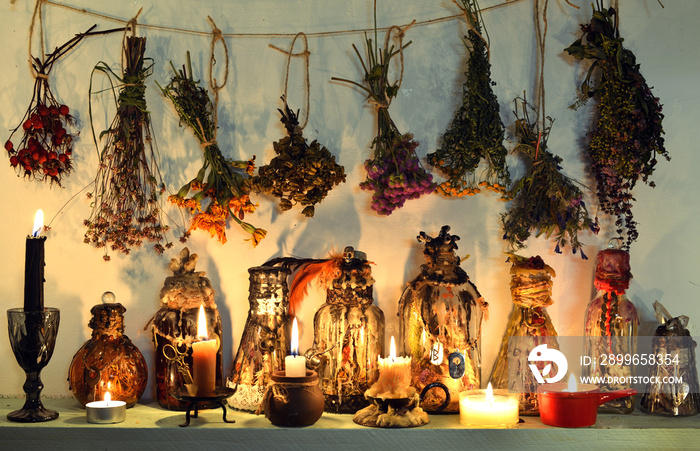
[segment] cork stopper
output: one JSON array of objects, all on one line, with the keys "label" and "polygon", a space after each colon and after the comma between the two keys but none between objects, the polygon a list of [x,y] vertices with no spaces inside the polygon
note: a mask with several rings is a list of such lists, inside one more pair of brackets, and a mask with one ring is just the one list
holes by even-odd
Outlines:
[{"label": "cork stopper", "polygon": [[107,291],[101,296],[102,304],[98,304],[92,307],[91,311],[92,317],[88,325],[93,331],[93,336],[98,335],[109,335],[113,337],[124,334],[124,317],[123,315],[126,310],[122,304],[116,302],[116,296],[111,292]]}]

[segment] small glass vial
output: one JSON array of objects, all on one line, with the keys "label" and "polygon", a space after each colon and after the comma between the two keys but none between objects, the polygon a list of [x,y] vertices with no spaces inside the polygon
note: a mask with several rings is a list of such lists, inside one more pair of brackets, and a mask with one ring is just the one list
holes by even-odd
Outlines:
[{"label": "small glass vial", "polygon": [[146,361],[139,350],[124,333],[124,313],[126,309],[119,303],[115,303],[115,295],[106,291],[102,296],[102,304],[95,305],[91,310],[92,317],[88,325],[93,330],[92,336],[77,352],[73,358],[69,370],[69,379],[70,387],[76,399],[83,405],[93,401],[102,401],[108,391],[111,399],[126,402],[128,408],[133,406],[141,397],[146,387],[148,376]]}]

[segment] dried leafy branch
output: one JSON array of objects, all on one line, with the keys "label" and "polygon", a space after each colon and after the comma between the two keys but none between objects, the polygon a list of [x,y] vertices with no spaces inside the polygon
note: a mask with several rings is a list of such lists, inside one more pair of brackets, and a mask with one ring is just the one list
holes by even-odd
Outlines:
[{"label": "dried leafy branch", "polygon": [[527,174],[514,183],[511,193],[513,197],[512,205],[501,217],[504,230],[504,238],[513,252],[524,247],[533,230],[537,236],[545,235],[548,240],[553,234],[556,243],[555,252],[559,253],[569,243],[574,254],[580,250],[582,258],[587,259],[577,235],[582,230],[598,231],[598,224],[590,218],[583,199],[583,194],[575,181],[560,172],[562,159],[547,150],[547,141],[553,120],[547,116],[548,125],[540,129],[537,111],[523,98],[517,98],[515,102],[515,131],[517,145],[512,152],[523,157],[527,166]]},{"label": "dried leafy branch", "polygon": [[506,162],[507,150],[503,144],[504,136],[504,127],[500,117],[500,106],[492,87],[496,84],[491,79],[491,69],[488,44],[484,36],[486,32],[478,5],[477,0],[462,0],[466,17],[470,28],[465,43],[469,53],[468,67],[462,95],[462,102],[450,126],[443,135],[441,148],[427,155],[428,162],[449,178],[438,186],[437,192],[449,196],[473,195],[481,192],[481,187],[500,193],[505,193],[511,182]]},{"label": "dried leafy branch", "polygon": [[390,215],[394,210],[403,206],[406,200],[418,198],[422,195],[433,192],[435,188],[431,175],[423,168],[415,151],[418,144],[410,133],[401,134],[389,114],[390,101],[398,95],[400,80],[393,83],[389,82],[390,62],[396,56],[402,54],[403,50],[410,45],[410,41],[406,44],[399,43],[399,47],[389,46],[389,40],[393,27],[387,33],[384,49],[378,49],[375,41],[365,36],[367,59],[363,59],[353,43],[353,48],[364,71],[363,84],[346,79],[333,77],[334,80],[352,84],[367,93],[368,102],[375,107],[377,114],[377,134],[372,144],[373,157],[365,161],[364,165],[367,171],[367,179],[360,184],[360,188],[373,191],[371,208],[381,215]]},{"label": "dried leafy branch", "polygon": [[173,65],[174,76],[165,87],[160,87],[164,95],[171,100],[180,119],[180,123],[191,129],[202,145],[204,156],[204,163],[195,178],[180,188],[178,193],[169,197],[170,202],[189,210],[194,215],[187,235],[193,230],[198,229],[210,232],[212,237],[216,236],[221,243],[226,243],[226,223],[230,216],[243,230],[251,235],[250,241],[255,246],[265,237],[266,231],[243,221],[246,213],[253,213],[257,205],[250,202],[249,194],[250,190],[249,181],[254,169],[253,161],[235,161],[224,157],[216,141],[216,131],[215,106],[212,102],[206,89],[199,85],[200,81],[194,81],[189,52],[187,52],[187,65],[178,71]]},{"label": "dried leafy branch", "polygon": [[[151,121],[145,98],[145,81],[152,71],[152,61],[144,57],[147,38],[127,37],[123,48],[125,64],[121,78],[102,62],[96,65],[92,73],[101,72],[108,76],[113,88],[116,80],[119,90],[116,115],[109,129],[102,132],[99,137],[105,139],[105,144],[100,154],[100,163],[94,183],[94,191],[88,194],[93,206],[91,217],[83,222],[87,229],[84,242],[105,250],[104,260],[109,260],[108,249],[129,255],[130,250],[141,245],[144,241],[155,242],[154,249],[160,254],[173,245],[165,239],[164,233],[170,228],[163,223],[159,196],[166,191],[157,166],[153,143]],[[92,96],[92,76],[89,90]],[[92,111],[90,117],[92,124]]]},{"label": "dried leafy branch", "polygon": [[655,183],[649,180],[657,163],[657,154],[670,159],[664,145],[661,106],[642,75],[634,54],[624,47],[616,22],[616,11],[612,8],[604,8],[601,1],[597,0],[590,24],[580,25],[583,35],[565,50],[576,59],[593,61],[580,88],[580,100],[574,107],[593,96],[599,103],[592,129],[588,134],[587,154],[590,160],[591,168],[597,182],[597,195],[602,210],[616,217],[617,232],[622,236],[626,234],[625,250],[639,237],[632,211],[633,190],[639,178],[653,188]]}]

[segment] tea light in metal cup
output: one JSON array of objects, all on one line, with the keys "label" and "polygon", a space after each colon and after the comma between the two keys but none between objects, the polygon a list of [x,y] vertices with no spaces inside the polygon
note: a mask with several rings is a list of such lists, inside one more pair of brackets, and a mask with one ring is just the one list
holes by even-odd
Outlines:
[{"label": "tea light in metal cup", "polygon": [[106,392],[103,401],[95,401],[86,404],[86,414],[88,423],[105,424],[119,423],[124,421],[126,416],[126,402],[117,400],[112,401],[109,392]]}]

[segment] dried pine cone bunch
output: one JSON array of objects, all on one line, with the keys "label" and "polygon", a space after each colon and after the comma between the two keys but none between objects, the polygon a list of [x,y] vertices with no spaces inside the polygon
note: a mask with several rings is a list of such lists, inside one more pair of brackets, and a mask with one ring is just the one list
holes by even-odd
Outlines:
[{"label": "dried pine cone bunch", "polygon": [[254,190],[280,198],[279,206],[284,211],[290,210],[294,204],[300,204],[305,207],[301,212],[307,217],[313,217],[316,204],[321,202],[333,187],[345,181],[346,177],[343,166],[337,164],[334,157],[327,148],[321,145],[315,140],[309,145],[302,133],[302,129],[299,125],[297,114],[293,112],[285,102],[284,110],[279,110],[282,116],[281,121],[289,134],[273,144],[277,156],[272,159],[268,165],[261,166],[258,171],[258,175],[253,178],[252,185]]}]

